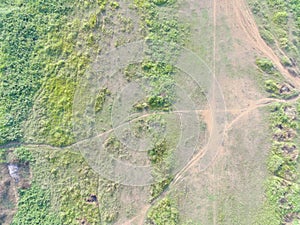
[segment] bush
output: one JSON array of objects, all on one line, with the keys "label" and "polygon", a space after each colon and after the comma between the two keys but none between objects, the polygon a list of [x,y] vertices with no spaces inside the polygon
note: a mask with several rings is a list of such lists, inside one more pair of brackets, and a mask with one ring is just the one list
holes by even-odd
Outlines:
[{"label": "bush", "polygon": [[287,25],[288,20],[288,16],[287,12],[283,11],[282,11],[275,13],[273,17],[274,24],[275,22],[276,24],[281,26],[286,25]]},{"label": "bush", "polygon": [[273,64],[269,59],[263,58],[262,59],[258,58],[256,60],[256,65],[263,71],[269,74],[273,73],[274,71],[275,73],[275,68]]},{"label": "bush", "polygon": [[279,87],[277,83],[273,80],[266,80],[265,83],[265,88],[267,92],[274,94],[279,94]]},{"label": "bush", "polygon": [[147,219],[148,224],[165,225],[175,225],[179,224],[179,213],[174,202],[168,196],[157,203],[157,205],[152,208],[149,212]]},{"label": "bush", "polygon": [[285,67],[291,66],[291,62],[289,58],[285,56],[281,58],[281,61],[282,65],[287,66]]},{"label": "bush", "polygon": [[273,35],[270,31],[266,30],[262,30],[260,33],[263,39],[270,45],[274,44],[275,42]]},{"label": "bush", "polygon": [[14,150],[14,154],[15,154],[20,163],[30,163],[35,161],[33,156],[29,150],[27,148],[23,147],[19,147]]},{"label": "bush", "polygon": [[50,195],[49,191],[41,189],[37,184],[33,184],[29,189],[19,189],[19,195],[18,210],[15,216],[11,225],[17,225],[36,224],[51,225],[55,224],[57,225],[61,224],[58,216],[51,212],[50,211]]},{"label": "bush", "polygon": [[7,153],[6,149],[0,149],[0,163],[5,163],[6,161],[6,151]]},{"label": "bush", "polygon": [[156,5],[161,6],[168,3],[170,1],[166,0],[152,0],[152,2]]},{"label": "bush", "polygon": [[279,39],[279,43],[281,48],[287,49],[288,47],[289,40],[286,38],[284,37]]},{"label": "bush", "polygon": [[280,166],[282,166],[284,162],[284,161],[281,156],[279,156],[276,154],[272,154],[270,158],[268,160],[268,169],[271,173],[275,174],[280,168]]},{"label": "bush", "polygon": [[110,95],[110,91],[106,88],[102,89],[101,89],[98,94],[96,98],[95,105],[95,112],[99,112],[103,109],[103,105],[105,101],[107,96]]}]

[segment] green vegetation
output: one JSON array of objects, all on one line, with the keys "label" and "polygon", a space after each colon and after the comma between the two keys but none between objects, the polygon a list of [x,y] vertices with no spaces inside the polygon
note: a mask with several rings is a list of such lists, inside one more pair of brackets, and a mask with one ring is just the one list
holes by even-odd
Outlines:
[{"label": "green vegetation", "polygon": [[9,10],[0,14],[0,24],[1,29],[0,38],[1,43],[0,68],[0,102],[1,108],[0,121],[0,143],[2,144],[12,140],[16,140],[22,137],[21,124],[27,117],[34,102],[34,96],[41,86],[43,78],[49,75],[44,71],[45,65],[44,57],[39,54],[45,46],[49,32],[54,32],[61,27],[66,20],[66,16],[70,13],[70,8],[67,4],[68,0],[61,0],[53,4],[49,1],[43,1],[43,5],[40,1],[30,1],[26,3],[19,3],[12,1],[9,3],[2,3],[2,7],[7,8],[13,7],[13,10]]},{"label": "green vegetation", "polygon": [[[184,25],[179,23],[178,19],[174,16],[170,15],[162,17],[159,16],[159,13],[163,10],[167,10],[171,8],[175,3],[175,1],[165,0],[134,0],[136,8],[139,12],[142,18],[141,26],[142,26],[145,32],[146,40],[152,41],[154,45],[160,43],[173,43],[182,44],[186,38],[187,30]],[[156,3],[167,3],[168,7],[167,9],[165,4],[159,4],[164,7],[158,7]],[[160,52],[159,49],[155,49],[158,53]]]},{"label": "green vegetation", "polygon": [[172,176],[168,174],[166,175],[164,175],[163,180],[157,182],[151,185],[150,194],[151,194],[150,201],[151,202],[160,196],[166,189],[169,185],[173,179],[173,176]]},{"label": "green vegetation", "polygon": [[[78,80],[85,72],[91,62],[103,48],[96,42],[101,40],[104,46],[110,35],[108,31],[113,25],[108,23],[112,18],[112,12],[119,8],[119,3],[111,1],[108,5],[106,0],[90,1],[81,1],[59,0],[54,2],[49,0],[8,1],[1,2],[0,21],[1,30],[0,35],[1,46],[0,65],[0,145],[4,144],[14,140],[38,142],[58,146],[65,146],[75,142],[72,133],[72,108],[73,98]],[[77,224],[84,221],[89,224],[108,224],[117,218],[118,214],[116,197],[118,192],[118,185],[102,179],[96,174],[92,170],[81,155],[65,151],[48,150],[43,147],[36,149],[20,147],[9,153],[9,158],[20,164],[21,168],[25,164],[30,166],[32,174],[32,186],[26,189],[19,188],[20,199],[17,213],[12,224]],[[0,162],[7,162],[7,151],[1,148],[0,153]],[[103,204],[87,201],[93,193],[97,195],[97,200]],[[107,17],[105,27],[102,18],[105,10]],[[100,110],[101,104],[96,105]]]},{"label": "green vegetation", "polygon": [[175,97],[173,91],[174,81],[172,77],[175,72],[175,68],[168,64],[159,62],[153,63],[155,62],[144,62],[142,65],[142,70],[145,76],[150,79],[151,85],[154,89],[150,96],[148,97],[147,102],[151,109],[158,109],[167,111],[171,106],[175,100]]},{"label": "green vegetation", "polygon": [[[41,40],[41,44],[45,47],[39,49],[38,54],[38,58],[44,63],[40,70],[43,74],[47,75],[36,98],[33,113],[29,118],[31,126],[27,132],[31,132],[34,137],[35,141],[40,142],[48,143],[52,145],[61,146],[67,145],[73,142],[74,138],[71,131],[72,127],[72,105],[78,76],[82,76],[88,66],[89,60],[89,49],[86,43],[82,43],[82,32],[92,32],[86,28],[86,23],[82,24],[76,19],[72,21],[65,19],[62,23],[60,27],[51,32],[47,33],[45,39]],[[85,46],[85,52],[79,52],[78,45]]]},{"label": "green vegetation", "polygon": [[124,72],[125,75],[128,81],[131,81],[143,77],[147,79],[152,89],[150,93],[148,93],[148,97],[141,102],[136,103],[133,107],[140,111],[146,109],[155,110],[170,111],[175,100],[174,87],[174,81],[173,77],[177,70],[171,65],[164,62],[156,62],[144,60],[141,64],[132,64],[128,65]]},{"label": "green vegetation", "polygon": [[26,163],[31,163],[35,162],[35,160],[33,156],[29,150],[28,149],[28,148],[23,147],[19,147],[15,149],[13,153],[16,157],[19,163],[28,164]]},{"label": "green vegetation", "polygon": [[110,91],[106,88],[102,89],[101,89],[96,97],[95,106],[95,111],[96,113],[102,110],[103,109],[103,105],[106,99],[106,97],[110,95]]},{"label": "green vegetation", "polygon": [[168,197],[165,197],[165,198],[161,200],[150,210],[148,215],[147,218],[147,224],[166,225],[174,225],[179,224],[179,213],[176,206],[176,203]]},{"label": "green vegetation", "polygon": [[298,96],[299,94],[299,92],[288,85],[289,84],[283,83],[280,84],[280,83],[271,79],[265,81],[265,90],[272,95],[270,96],[272,97],[284,99],[290,99]]},{"label": "green vegetation", "polygon": [[152,0],[152,2],[156,5],[160,6],[170,3],[171,3],[175,1],[167,0]]},{"label": "green vegetation", "polygon": [[19,194],[18,211],[13,220],[12,225],[40,224],[50,225],[57,224],[63,224],[59,221],[59,217],[53,213],[51,213],[49,209],[51,200],[51,196],[49,190],[45,190],[40,187],[36,184],[32,184],[30,188],[25,190],[23,189],[19,189]]},{"label": "green vegetation", "polygon": [[[173,87],[174,87],[174,81],[172,77],[175,72],[175,68],[170,64],[172,59],[176,56],[176,48],[170,49],[164,49],[165,43],[167,43],[171,46],[174,44],[183,45],[186,39],[187,29],[184,25],[179,23],[178,19],[174,16],[169,15],[161,17],[159,14],[163,10],[167,10],[175,4],[175,1],[165,0],[136,0],[135,5],[142,18],[141,26],[145,34],[145,38],[150,45],[151,55],[161,61],[150,61],[145,59],[141,66],[141,71],[144,76],[149,79],[154,90],[150,95],[146,101],[150,108],[168,111],[173,103],[175,99]],[[128,68],[126,76],[130,79],[133,75]],[[131,66],[131,71],[135,67]],[[167,5],[168,9],[164,7]]]},{"label": "green vegetation", "polygon": [[[109,46],[117,46],[126,43],[127,39],[120,37],[115,43],[111,43],[112,36],[117,32],[122,32],[127,35],[134,29],[131,21],[116,12],[122,7],[118,2],[102,0],[92,1],[82,1],[60,0],[54,2],[49,0],[22,1],[6,1],[0,3],[1,8],[0,15],[0,39],[1,43],[0,68],[0,145],[13,141],[43,143],[61,147],[74,143],[75,139],[72,133],[72,111],[73,97],[79,80],[87,70],[90,64],[100,52],[110,50]],[[32,178],[31,186],[19,189],[18,211],[12,224],[78,224],[84,221],[88,224],[110,224],[118,218],[118,201],[120,185],[103,179],[91,169],[80,154],[63,150],[57,151],[53,148],[48,149],[43,146],[41,149],[20,147],[13,150],[10,157],[21,165],[30,166]],[[176,57],[176,48],[167,53],[160,47],[163,42],[182,45],[185,41],[187,30],[173,14],[161,16],[161,12],[174,5],[174,0],[143,0],[135,2],[135,7],[141,17],[141,33],[151,45],[151,52],[155,59],[163,59],[155,62],[149,57],[128,72],[128,81],[136,78],[131,74],[140,70],[143,77],[147,77],[153,89],[138,109],[170,111],[175,100],[173,75],[177,72],[171,64],[171,59]],[[171,181],[169,173],[170,166],[171,144],[159,138],[157,133],[153,135],[157,140],[155,147],[149,151],[149,157],[154,167],[158,183],[151,186],[151,198],[158,197]],[[162,221],[176,221],[177,215],[170,200],[159,205],[170,212],[170,218],[161,220],[154,208],[150,218],[158,224]],[[99,112],[103,109],[106,99],[110,94],[109,89],[102,89],[96,97],[95,111]],[[117,141],[111,140],[106,145],[114,150],[122,148]],[[0,162],[7,162],[7,150],[0,149]],[[91,196],[96,196],[96,201],[90,201]],[[113,29],[115,25],[119,29]]]},{"label": "green vegetation", "polygon": [[[272,97],[284,99],[290,99],[299,95],[299,92],[288,84],[283,82],[283,78],[274,66],[272,62],[268,59],[264,58],[257,58],[256,60],[256,64],[260,70],[263,75],[265,75],[264,82],[264,88],[270,95],[270,97]],[[283,58],[283,63],[288,64],[288,60],[285,58]]]},{"label": "green vegetation", "polygon": [[256,61],[256,65],[264,72],[269,74],[273,74],[276,71],[274,66],[272,62],[268,59],[264,58],[257,58]]},{"label": "green vegetation", "polygon": [[6,149],[0,149],[0,163],[5,163],[6,161],[6,153],[7,153]]},{"label": "green vegetation", "polygon": [[167,149],[167,144],[166,140],[164,140],[160,143],[157,143],[155,147],[154,145],[154,148],[148,151],[148,153],[150,160],[153,164],[157,164],[162,163],[164,159],[169,153]]},{"label": "green vegetation", "polygon": [[[118,203],[117,198],[120,185],[114,183],[103,179],[91,169],[81,154],[75,153],[68,151],[45,150],[41,152],[37,149],[30,149],[32,153],[32,157],[36,159],[35,163],[31,165],[33,176],[33,183],[30,189],[20,190],[20,203],[23,210],[18,211],[15,219],[16,223],[23,218],[33,219],[31,224],[49,224],[40,222],[49,217],[49,221],[55,214],[56,222],[51,224],[66,224],[75,225],[83,221],[89,224],[109,224],[117,218],[118,214]],[[40,208],[32,208],[32,213],[33,217],[27,214],[25,209],[29,208],[37,204]],[[35,210],[40,210],[40,213],[35,213]],[[40,199],[45,199],[41,204]],[[32,201],[26,201],[29,197]],[[21,224],[30,224],[28,223],[18,223]]]},{"label": "green vegetation", "polygon": [[52,78],[48,80],[43,88],[42,94],[42,98],[38,99],[37,114],[42,118],[36,122],[41,124],[40,129],[34,129],[34,134],[37,140],[41,139],[41,142],[45,142],[55,146],[63,146],[68,145],[72,143],[74,139],[72,132],[71,133],[72,127],[72,104],[73,98],[75,91],[75,82],[68,78]]},{"label": "green vegetation", "polygon": [[[15,140],[20,140],[24,137],[23,122],[29,120],[31,125],[26,133],[31,132],[37,142],[45,142],[54,145],[61,146],[71,144],[74,140],[70,131],[72,127],[72,104],[77,78],[83,75],[89,64],[90,60],[101,47],[92,41],[95,29],[100,27],[98,19],[102,14],[107,4],[106,0],[92,1],[81,1],[75,2],[68,0],[61,0],[53,2],[49,0],[30,1],[13,1],[1,3],[1,8],[12,9],[7,11],[1,11],[0,16],[1,31],[0,36],[1,43],[0,70],[0,145]],[[111,8],[116,6],[111,2]],[[89,13],[93,8],[94,14]]]},{"label": "green vegetation", "polygon": [[27,165],[35,162],[34,156],[32,155],[30,150],[27,148],[22,146],[16,148],[12,151],[11,149],[4,149],[6,148],[0,149],[0,163],[13,163],[11,162],[17,163],[21,165]]},{"label": "green vegetation", "polygon": [[[187,39],[188,29],[184,24],[181,24],[175,14],[172,15],[172,7],[176,2],[172,0],[135,0],[135,6],[142,19],[141,24],[142,29],[150,49],[150,55],[154,57],[157,61],[148,60],[146,59],[139,65],[129,65],[125,71],[125,76],[129,81],[137,78],[141,75],[148,79],[153,90],[149,93],[147,98],[142,102],[138,102],[133,106],[138,110],[149,110],[170,111],[176,98],[174,91],[175,82],[173,77],[177,70],[172,65],[172,60],[176,58],[177,52],[176,45],[183,45]],[[150,192],[151,196],[150,201],[158,197],[168,186],[172,179],[170,172],[171,167],[170,163],[172,152],[171,145],[164,139],[157,139],[155,146],[147,152],[154,171],[154,176],[157,182],[151,186]],[[165,43],[175,47],[164,49]],[[165,15],[167,10],[171,10],[169,14]]]},{"label": "green vegetation", "polygon": [[164,138],[162,141],[157,143],[152,149],[148,151],[148,156],[154,169],[156,178],[156,183],[152,184],[151,187],[150,192],[151,196],[150,201],[152,201],[160,195],[168,186],[172,180],[174,178],[169,174],[170,172],[170,159],[172,152],[169,147],[167,142]]},{"label": "green vegetation", "polygon": [[297,224],[300,213],[300,186],[298,182],[300,176],[298,167],[299,165],[298,157],[299,153],[297,142],[298,138],[297,131],[300,123],[299,119],[300,111],[297,112],[295,106],[286,104],[277,103],[272,107],[270,120],[273,137],[271,152],[268,161],[268,169],[272,176],[268,180],[266,184],[266,196],[267,200],[265,204],[265,209],[267,209],[271,212],[273,219],[272,224],[281,224],[284,222],[291,222],[291,224]]},{"label": "green vegetation", "polygon": [[[300,2],[297,0],[286,1],[284,0],[267,0],[265,1],[249,0],[250,4],[251,2],[252,9],[260,26],[260,32],[262,36],[269,45],[275,49],[278,47],[285,51],[285,52],[294,62],[294,64],[298,62],[299,51],[300,43],[300,20],[299,22],[300,14]],[[284,57],[283,53],[279,53],[279,57]]]}]

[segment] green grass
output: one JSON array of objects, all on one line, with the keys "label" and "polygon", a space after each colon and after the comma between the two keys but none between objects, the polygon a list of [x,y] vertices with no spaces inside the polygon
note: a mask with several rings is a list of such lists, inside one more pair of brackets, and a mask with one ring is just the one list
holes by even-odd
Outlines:
[{"label": "green grass", "polygon": [[179,223],[179,213],[175,202],[169,197],[165,197],[156,204],[149,212],[147,217],[146,224],[166,225],[175,225]]},{"label": "green grass", "polygon": [[21,4],[13,1],[10,3],[3,3],[3,7],[7,7],[14,6],[14,10],[7,13],[0,14],[1,33],[0,34],[1,47],[0,66],[0,103],[1,107],[0,122],[0,144],[19,139],[22,137],[21,124],[27,117],[34,102],[34,96],[41,86],[43,78],[49,76],[42,71],[46,64],[37,53],[44,47],[45,41],[49,32],[59,29],[66,20],[66,16],[70,13],[71,8],[67,4],[67,0],[56,1],[56,4],[51,4],[51,1],[44,1],[43,5],[40,1],[31,1]]},{"label": "green grass", "polygon": [[275,43],[283,50],[287,53],[289,57],[290,57],[297,62],[299,61],[300,33],[300,12],[299,8],[300,6],[300,2],[296,0],[289,1],[281,0],[267,0],[261,1],[253,0],[249,0],[254,14],[255,15],[259,25],[261,35],[268,44],[275,49],[276,49]]},{"label": "green grass", "polygon": [[26,190],[20,189],[19,192],[19,197],[20,199],[18,203],[18,210],[11,224],[14,225],[40,224],[50,225],[57,224],[61,224],[59,218],[53,213],[51,213],[49,209],[51,200],[51,196],[49,190],[42,189],[39,185],[34,183],[30,188]]},{"label": "green grass", "polygon": [[[6,12],[0,12],[1,41],[0,76],[0,144],[4,144],[14,140],[24,141],[28,140],[58,146],[64,146],[75,142],[72,133],[72,104],[78,78],[84,74],[90,62],[102,46],[92,40],[92,35],[100,30],[99,19],[106,6],[106,1],[79,1],[75,2],[66,0],[54,1],[30,1],[0,3],[1,7],[12,9]],[[41,149],[30,149],[21,146],[8,155],[6,150],[1,149],[0,156],[2,161],[13,160],[21,165],[29,163],[32,174],[32,183],[29,189],[19,189],[19,196],[18,211],[15,216],[13,224],[79,224],[78,219],[86,220],[89,224],[108,224],[117,218],[118,212],[117,192],[119,186],[112,182],[101,179],[98,174],[94,173],[81,155],[70,152]],[[98,199],[101,205],[87,203],[86,199],[93,193],[99,194]],[[115,2],[110,2],[110,10],[116,10],[119,5]],[[25,122],[30,126],[23,126]],[[24,129],[26,133],[24,138]]]},{"label": "green grass", "polygon": [[[42,153],[38,148],[32,148],[30,151],[35,160],[35,164],[31,164],[31,168],[33,175],[32,185],[30,189],[20,190],[22,193],[20,201],[24,209],[28,208],[32,205],[36,204],[43,208],[46,205],[47,210],[42,208],[39,214],[34,211],[32,215],[36,214],[32,220],[31,224],[41,224],[41,220],[46,217],[52,218],[51,215],[55,215],[57,223],[53,224],[78,224],[80,220],[84,220],[90,224],[109,224],[117,218],[119,205],[118,196],[120,185],[110,181],[102,179],[100,175],[94,172],[86,162],[83,155],[69,151],[54,150],[43,149]],[[15,221],[19,221],[21,217],[27,218],[26,210],[22,210],[17,213]],[[91,203],[87,201],[90,195],[97,195],[97,202]],[[39,198],[46,199],[43,203],[39,203]],[[27,201],[26,198],[31,198],[33,202]]]},{"label": "green grass", "polygon": [[[33,106],[37,104],[38,117],[42,117],[39,130],[35,131],[36,140],[60,146],[69,144],[74,140],[70,134],[72,102],[78,76],[82,76],[88,67],[91,55],[99,50],[99,46],[91,42],[91,36],[98,25],[97,19],[105,9],[106,1],[100,0],[96,2],[84,1],[75,2],[68,0],[51,1],[47,0],[33,1],[10,1],[10,3],[2,3],[3,8],[14,8],[6,13],[0,13],[1,32],[0,37],[1,44],[0,71],[0,140],[1,144],[16,140],[22,140],[24,133],[23,124],[32,113]],[[89,16],[91,9],[96,13]],[[86,13],[83,18],[78,12]]]},{"label": "green grass", "polygon": [[[142,30],[148,43],[151,43],[150,48],[150,54],[159,61],[153,61],[145,59],[140,65],[130,65],[125,71],[125,75],[129,80],[136,79],[137,71],[140,71],[142,75],[150,81],[150,85],[153,89],[146,99],[142,102],[138,102],[135,106],[137,110],[170,111],[174,102],[176,101],[174,90],[175,81],[173,77],[176,72],[176,68],[172,64],[172,60],[176,58],[177,52],[176,45],[183,45],[187,39],[188,31],[187,27],[176,18],[176,16],[168,15],[160,16],[160,13],[164,14],[164,10],[172,10],[172,7],[176,5],[176,1],[170,0],[135,0],[135,6],[141,17],[142,18],[141,23]],[[148,150],[148,155],[155,172],[154,175],[157,183],[151,185],[150,192],[151,196],[150,201],[156,198],[162,193],[172,180],[172,176],[170,174],[170,157],[172,153],[171,145],[165,140],[158,139],[153,149]],[[173,43],[174,48],[165,50],[163,47],[167,42],[171,47]]]},{"label": "green grass", "polygon": [[[13,141],[43,143],[55,146],[68,146],[76,141],[72,133],[72,116],[73,98],[79,80],[89,68],[90,64],[104,48],[106,50],[115,27],[122,26],[121,31],[126,35],[133,30],[131,21],[119,16],[117,20],[123,23],[115,25],[114,15],[121,7],[119,2],[102,0],[94,1],[81,1],[59,0],[54,2],[49,0],[8,1],[0,3],[1,8],[9,10],[0,10],[0,39],[1,43],[0,68],[0,145]],[[110,224],[118,218],[119,197],[120,185],[103,179],[91,169],[80,154],[68,151],[40,148],[42,149],[20,147],[15,149],[10,157],[21,164],[29,164],[32,174],[31,188],[19,190],[18,212],[15,216],[13,224],[77,224],[84,219],[90,224]],[[153,89],[144,101],[148,109],[155,111],[170,110],[175,100],[173,90],[175,69],[171,64],[171,60],[176,54],[176,48],[167,54],[160,48],[163,42],[181,45],[186,41],[187,28],[174,16],[160,17],[161,12],[174,6],[174,0],[144,0],[135,2],[135,7],[141,18],[141,33],[146,40],[152,43],[151,52],[156,58],[164,60],[154,62],[150,59],[146,59],[130,72],[141,71],[144,77],[148,78]],[[157,144],[150,157],[151,161],[156,169],[155,173],[159,182],[153,186],[150,195],[157,198],[172,180],[167,172],[169,167],[168,158],[172,149],[169,143],[159,146],[162,140],[158,138],[158,134],[154,134]],[[95,106],[96,112],[101,112],[110,90],[102,89],[96,99]],[[92,193],[97,195],[98,203],[89,204],[86,200]],[[7,150],[0,150],[0,162],[7,162]],[[176,214],[170,207],[170,202],[163,206],[172,211],[170,215]],[[113,45],[121,45],[121,39]]]},{"label": "green grass", "polygon": [[[272,223],[269,221],[265,224],[280,224],[284,221],[290,219],[296,224],[300,222],[297,217],[300,213],[300,186],[297,181],[298,181],[300,175],[298,170],[299,162],[296,157],[299,153],[297,142],[298,138],[297,132],[300,124],[299,117],[299,111],[297,112],[295,105],[292,105],[280,103],[276,103],[271,109],[270,123],[273,136],[271,150],[267,164],[268,170],[271,175],[266,184],[266,201],[262,213],[259,218],[264,221],[268,218],[272,218]],[[287,113],[288,109],[292,109],[295,114]],[[292,133],[295,135],[288,135]],[[259,225],[261,222],[257,221]]]},{"label": "green grass", "polygon": [[[283,99],[290,99],[295,97],[299,95],[299,91],[284,82],[283,76],[279,73],[277,69],[269,59],[265,58],[257,58],[256,60],[256,64],[260,72],[261,76],[260,80],[262,80],[258,83],[263,83],[263,88],[269,95],[271,97]],[[283,62],[281,63],[288,63],[288,59],[282,58]]]}]

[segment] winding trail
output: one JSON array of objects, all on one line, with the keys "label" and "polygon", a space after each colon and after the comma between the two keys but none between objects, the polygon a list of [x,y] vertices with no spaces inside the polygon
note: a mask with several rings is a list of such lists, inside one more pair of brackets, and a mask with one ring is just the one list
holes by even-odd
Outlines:
[{"label": "winding trail", "polygon": [[[166,196],[172,188],[174,186],[180,182],[184,178],[184,174],[190,169],[198,163],[201,158],[205,155],[207,148],[207,146],[206,146],[200,150],[189,162],[182,170],[178,172],[172,181],[162,194],[149,204],[143,208],[139,215],[136,216],[130,220],[130,222],[124,223],[129,225],[132,221],[139,220],[139,225],[142,225],[151,206],[153,205]],[[227,134],[230,129],[240,120],[245,116],[255,110],[259,108],[265,107],[273,103],[277,102],[281,103],[290,102],[295,102],[300,99],[300,96],[297,97],[289,100],[276,99],[272,98],[263,98],[256,101],[255,103],[244,109],[240,109],[241,113],[237,116],[229,123],[227,125],[225,129],[225,134]],[[236,109],[232,109],[234,110],[228,110],[225,112],[234,112],[239,111]],[[217,225],[217,223],[214,218],[214,223],[215,221]],[[200,113],[203,110],[199,110]],[[212,165],[215,162],[211,162]],[[143,219],[141,221],[141,218],[145,218]]]},{"label": "winding trail", "polygon": [[[216,72],[215,68],[216,58],[216,42],[217,4],[223,4],[225,7],[224,13],[229,17],[232,22],[232,29],[237,29],[239,33],[242,30],[245,35],[245,43],[249,43],[254,50],[260,52],[271,60],[279,71],[291,85],[300,90],[300,80],[292,75],[287,69],[283,67],[278,56],[274,52],[265,42],[261,37],[253,16],[245,0],[224,0],[217,2],[217,0],[213,0],[214,41],[213,44],[213,75],[216,79]],[[266,106],[275,102],[296,102],[300,97],[299,96],[290,100],[285,100],[269,98],[258,99],[256,102],[245,109],[241,109],[241,113],[229,123],[226,125],[225,134],[241,119],[252,111]],[[205,155],[206,150],[204,146],[189,162],[182,170],[178,172],[166,190],[156,199],[150,204],[146,208],[150,209],[151,205],[154,205],[158,201],[166,196],[170,189],[176,184],[181,181],[185,173],[192,167]],[[145,218],[147,214],[148,210],[143,209],[140,215],[137,216],[133,219],[140,218]],[[216,218],[216,206],[213,202],[213,223],[217,225]],[[210,123],[209,130],[213,130],[213,123]],[[205,115],[209,114],[213,115],[214,112],[206,112]],[[144,223],[137,223],[141,225]],[[207,116],[203,118],[208,118]]]},{"label": "winding trail", "polygon": [[[134,221],[138,221],[137,225],[138,224],[142,225],[143,224],[147,214],[152,205],[153,205],[166,196],[172,188],[174,186],[180,182],[184,176],[185,173],[191,168],[196,165],[199,160],[205,155],[207,146],[204,146],[189,162],[184,168],[178,172],[172,181],[162,194],[154,200],[143,208],[138,215],[126,222],[125,224],[131,225]],[[248,107],[243,109],[229,109],[225,112],[240,112],[238,116],[237,116],[226,125],[225,132],[226,133],[240,120],[245,116],[251,112],[259,108],[265,107],[273,103],[278,102],[282,103],[289,102],[295,102],[300,99],[300,96],[296,96],[298,97],[288,100],[277,99],[271,98],[263,98],[258,100],[254,103]],[[45,148],[53,150],[64,150],[72,147],[78,143],[75,143],[69,146],[63,147],[57,147],[45,144],[24,143],[16,142],[12,142],[14,143],[9,143],[0,147],[1,148],[12,148],[20,146],[26,146],[32,148],[41,148],[41,150]],[[119,125],[119,127],[130,122],[152,115],[150,112],[141,116],[135,118],[131,120],[127,121],[123,124]],[[195,110],[200,114],[211,114],[211,110]],[[104,135],[110,132],[113,132],[115,128],[107,131],[96,136],[99,137]],[[172,113],[178,113],[183,114],[191,111],[184,111],[175,111]],[[210,123],[213,125],[209,120],[213,119],[211,117],[207,117],[206,123]],[[161,112],[160,114],[165,114],[168,112]],[[208,130],[212,131],[212,127]]]}]

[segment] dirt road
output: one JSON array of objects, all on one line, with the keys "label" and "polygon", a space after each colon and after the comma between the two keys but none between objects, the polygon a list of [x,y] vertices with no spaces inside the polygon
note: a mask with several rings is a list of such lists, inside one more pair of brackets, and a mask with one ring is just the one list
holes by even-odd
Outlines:
[{"label": "dirt road", "polygon": [[[292,84],[299,89],[300,87],[300,79],[296,77],[289,73],[287,69],[281,64],[280,59],[275,53],[272,48],[267,45],[260,35],[259,30],[250,9],[245,0],[222,0],[217,3],[222,6],[225,10],[227,17],[231,22],[231,26],[232,32],[237,33],[244,37],[246,43],[250,46],[255,50],[271,60],[281,74]],[[281,49],[278,49],[281,53],[285,55]]]},{"label": "dirt road", "polygon": [[[278,70],[286,79],[290,83],[297,88],[300,88],[300,80],[292,76],[287,69],[283,67],[278,56],[275,53],[265,42],[261,37],[253,16],[245,0],[221,0],[219,1],[215,0],[212,2],[213,14],[213,21],[214,26],[213,31],[214,35],[213,48],[213,75],[215,80],[217,80],[216,71],[216,62],[217,46],[216,42],[217,28],[217,16],[222,12],[230,22],[230,27],[232,32],[244,37],[244,43],[248,44],[250,48],[271,60]],[[258,108],[264,107],[275,102],[288,102],[284,100],[267,98],[257,100],[254,104],[249,105],[249,107],[245,109],[241,109],[240,113],[226,125],[225,132],[226,133],[241,119],[246,115]],[[174,179],[165,192],[155,201],[152,203],[154,204],[159,200],[165,197],[171,188],[181,181],[187,171],[198,163],[203,156],[204,158],[208,145],[199,151],[182,170],[178,172]],[[209,131],[213,133],[215,124],[211,121],[214,119],[210,116],[214,116],[217,112],[211,111],[207,111],[203,114],[205,119],[211,120],[205,122],[209,124]],[[216,216],[216,205],[213,205],[213,223],[217,225]],[[143,212],[135,218],[139,218],[139,224],[143,224],[140,219],[146,216],[147,211],[143,210]],[[212,88],[214,94],[215,85],[215,81]],[[290,100],[291,101],[296,101],[300,97]],[[216,102],[211,102],[211,104],[216,104]],[[211,107],[212,111],[215,107]],[[229,108],[227,112],[231,111]],[[222,146],[218,147],[222,149]],[[150,204],[147,208],[150,208]]]}]

